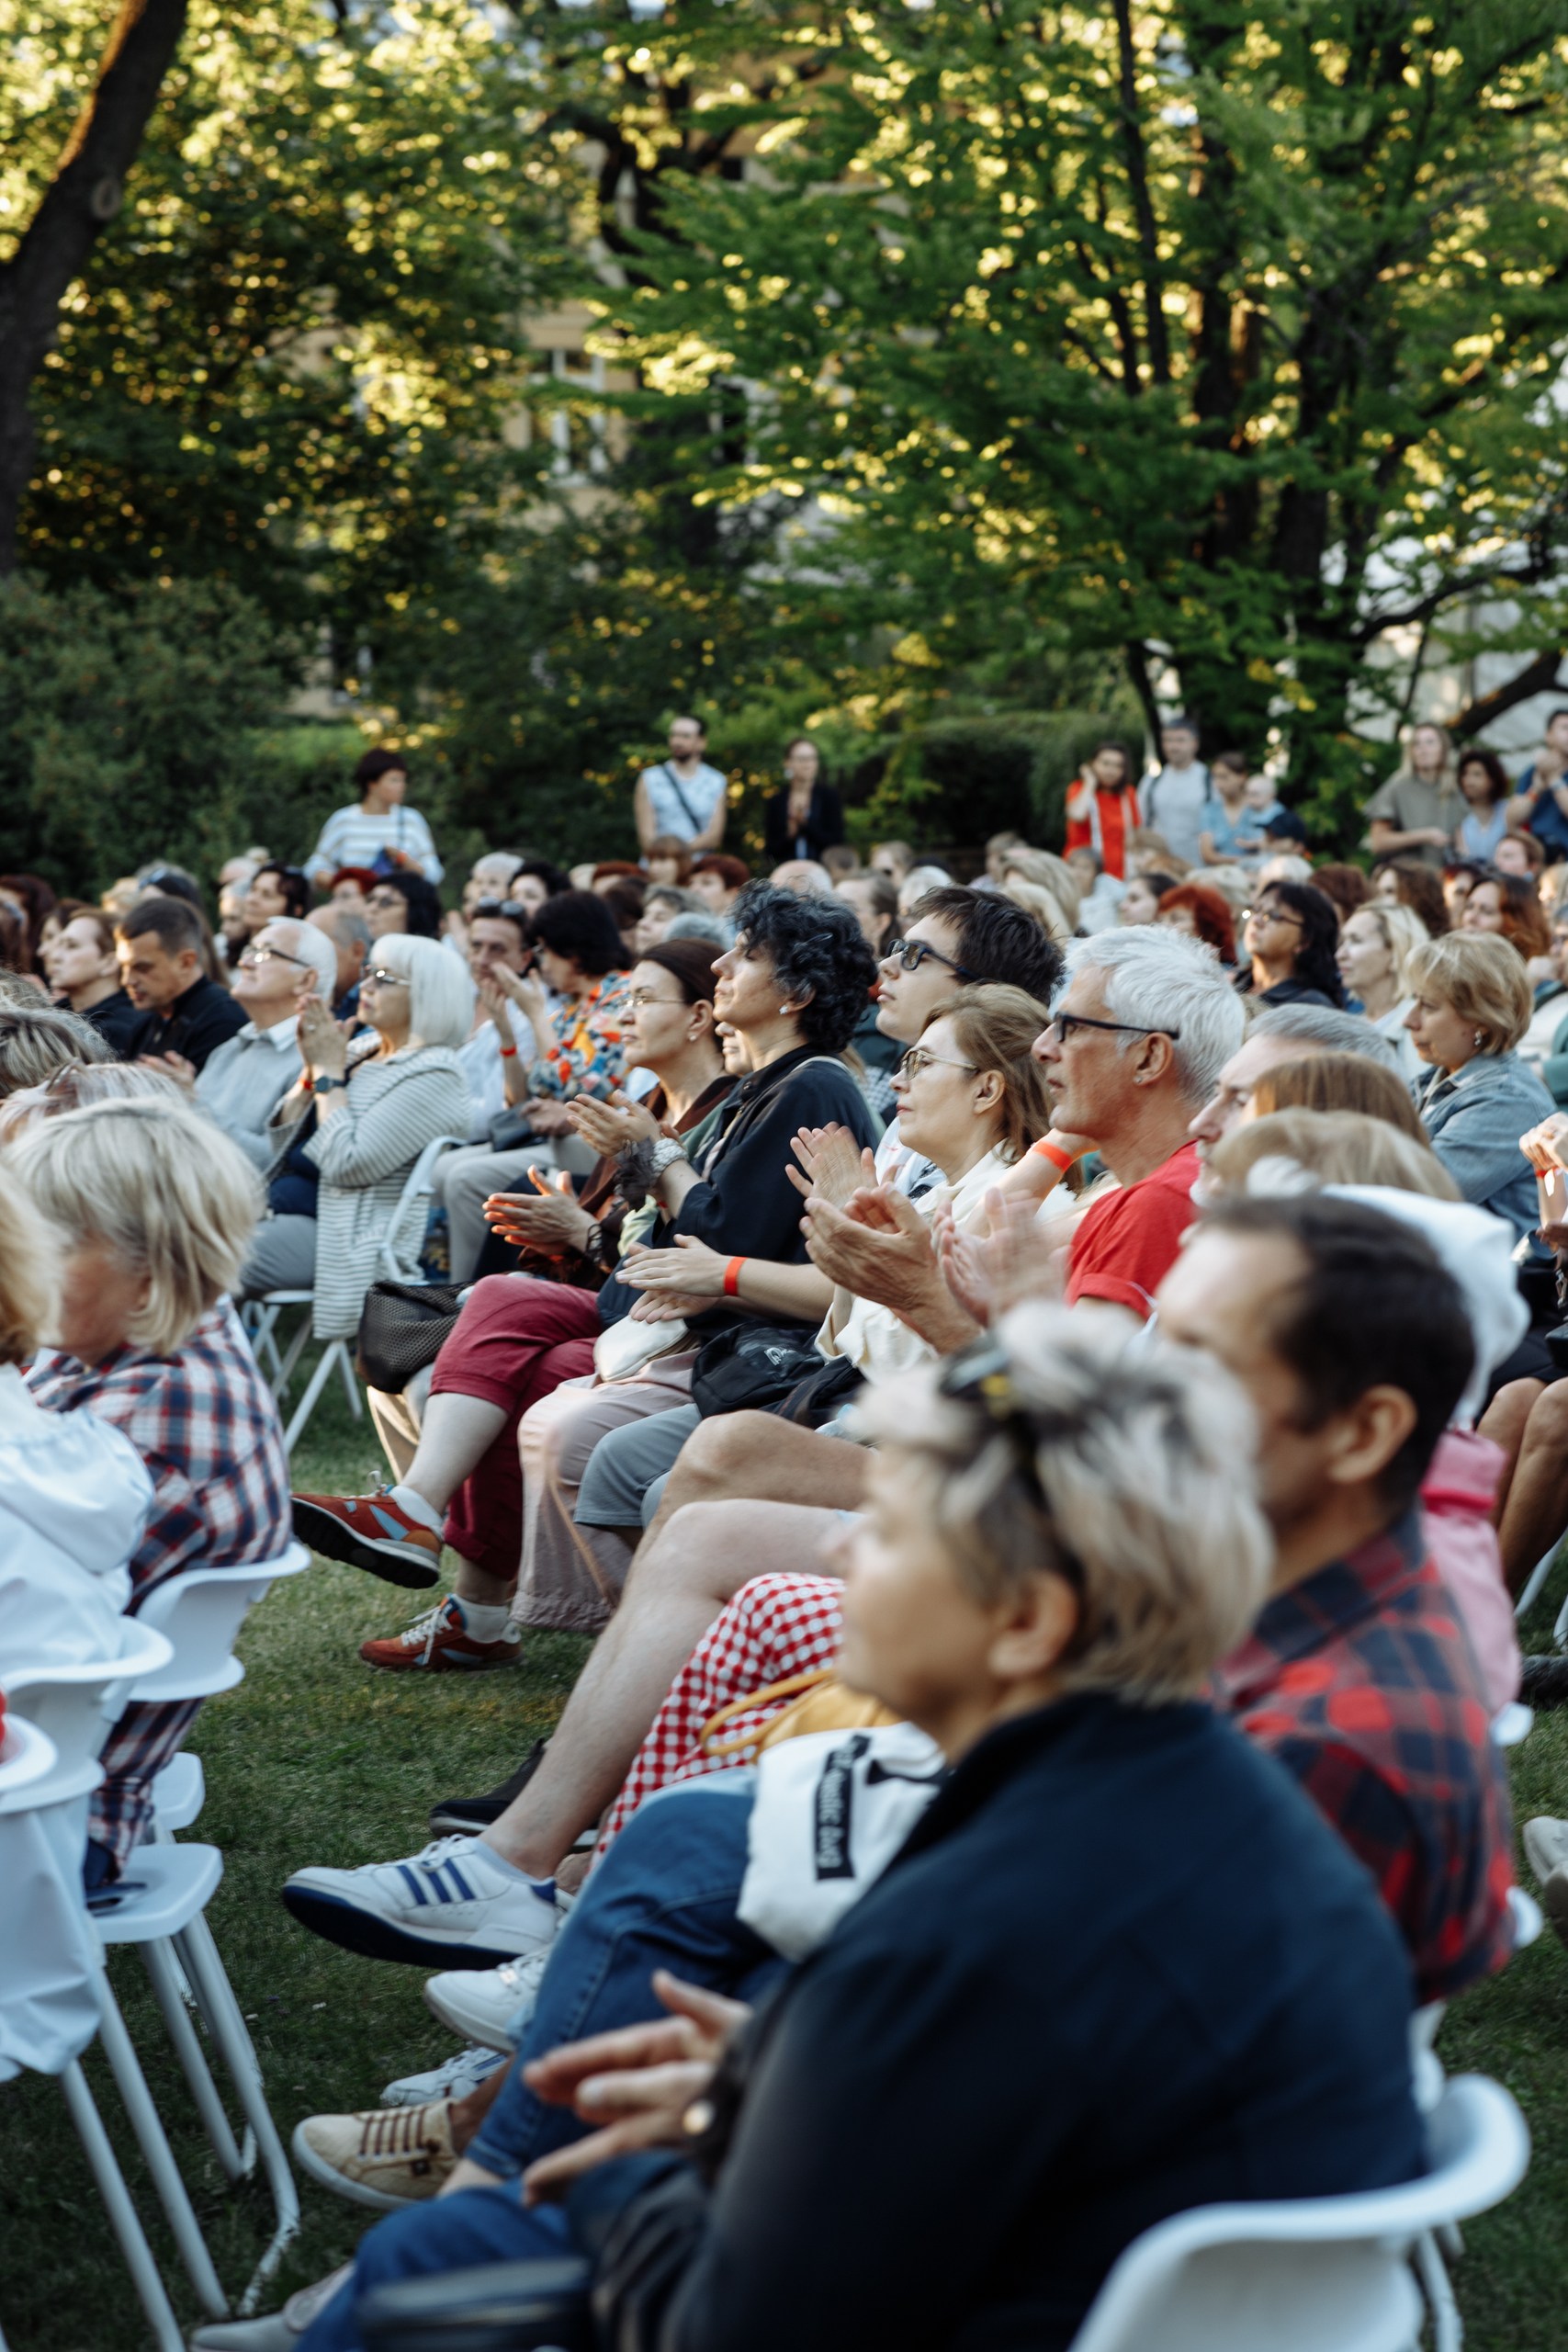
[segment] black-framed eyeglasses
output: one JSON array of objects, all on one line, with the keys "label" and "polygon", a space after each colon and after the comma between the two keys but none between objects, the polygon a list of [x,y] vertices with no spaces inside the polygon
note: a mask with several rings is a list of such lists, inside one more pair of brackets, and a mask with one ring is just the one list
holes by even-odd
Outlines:
[{"label": "black-framed eyeglasses", "polygon": [[939,1392],[949,1399],[980,1405],[998,1432],[1008,1439],[1015,1457],[1016,1467],[1039,1509],[1052,1521],[1052,1558],[1042,1563],[1060,1574],[1081,1597],[1087,1589],[1087,1575],[1081,1559],[1061,1538],[1041,1480],[1035,1450],[1043,1440],[1083,1433],[1084,1417],[1065,1410],[1046,1411],[1027,1409],[1017,1392],[1008,1357],[1000,1342],[988,1335],[950,1358],[939,1379]]},{"label": "black-framed eyeglasses", "polygon": [[901,937],[891,942],[881,957],[884,962],[897,961],[906,972],[913,973],[927,959],[934,960],[964,981],[976,983],[979,976],[927,943]]},{"label": "black-framed eyeglasses", "polygon": [[1085,1029],[1131,1035],[1156,1035],[1167,1036],[1174,1042],[1179,1039],[1180,1030],[1175,1027],[1159,1027],[1150,1024],[1133,1024],[1074,1013],[1059,1012],[1052,1016],[1043,1034],[1048,1038],[1054,1036],[1057,1043],[1066,1044],[1075,1029]]},{"label": "black-framed eyeglasses", "polygon": [[273,946],[247,946],[236,960],[240,968],[255,968],[272,961],[281,961],[303,968],[315,969],[306,960],[288,954]]},{"label": "black-framed eyeglasses", "polygon": [[898,1072],[905,1080],[913,1080],[926,1068],[935,1066],[950,1068],[972,1074],[978,1074],[977,1066],[937,1056],[919,1045],[908,1048],[901,1057],[897,1066]]},{"label": "black-framed eyeglasses", "polygon": [[1258,920],[1282,922],[1299,928],[1303,927],[1303,919],[1274,902],[1270,902],[1246,910],[1244,921]]},{"label": "black-framed eyeglasses", "polygon": [[372,890],[367,896],[366,901],[367,905],[385,910],[408,904],[406,894],[392,888],[384,886]]}]

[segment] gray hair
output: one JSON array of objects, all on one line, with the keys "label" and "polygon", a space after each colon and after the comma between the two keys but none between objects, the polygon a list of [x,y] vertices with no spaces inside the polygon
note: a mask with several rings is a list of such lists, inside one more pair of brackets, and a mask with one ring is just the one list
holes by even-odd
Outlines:
[{"label": "gray hair", "polygon": [[0,1098],[24,1088],[39,1087],[67,1064],[105,1062],[114,1058],[107,1043],[87,1021],[67,1011],[49,1006],[36,998],[28,1004],[13,999],[0,1005]]},{"label": "gray hair", "polygon": [[337,967],[335,951],[322,931],[301,919],[280,917],[265,928],[296,934],[285,950],[308,967],[317,978],[320,1000],[330,1007],[335,996]]},{"label": "gray hair", "polygon": [[1398,1074],[1401,1067],[1397,1046],[1364,1017],[1329,1007],[1297,1003],[1264,1008],[1255,1012],[1247,1035],[1280,1037],[1325,1051],[1359,1055]]},{"label": "gray hair", "polygon": [[457,1047],[467,1040],[473,1024],[476,991],[466,964],[438,941],[404,934],[390,934],[375,943],[377,963],[396,978],[407,982],[410,993],[410,1046]]},{"label": "gray hair", "polygon": [[682,912],[676,916],[663,936],[667,942],[687,939],[699,940],[725,951],[734,943],[731,929],[721,917],[700,906]]},{"label": "gray hair", "polygon": [[1105,972],[1105,1001],[1111,1016],[1145,1031],[1179,1030],[1172,1053],[1182,1095],[1198,1104],[1208,1100],[1217,1086],[1221,1070],[1242,1044],[1246,1009],[1208,945],[1168,927],[1151,925],[1100,933],[1072,943],[1067,951],[1068,976],[1087,967]]},{"label": "gray hair", "polygon": [[1063,1690],[1106,1690],[1135,1703],[1164,1704],[1201,1692],[1215,1665],[1241,1642],[1267,1596],[1274,1548],[1246,1474],[1256,1447],[1256,1424],[1246,1395],[1213,1360],[1144,1332],[1132,1342],[1111,1321],[1037,1304],[1014,1308],[978,1348],[975,1385],[963,1384],[964,1358],[874,1386],[856,1410],[861,1429],[908,1458],[960,1578],[984,1605],[1001,1600],[1043,1570],[1062,1574],[1080,1593],[1080,1625],[1056,1672]]},{"label": "gray hair", "polygon": [[6,1166],[50,1223],[75,1248],[102,1241],[122,1265],[148,1277],[147,1299],[128,1328],[131,1341],[162,1357],[175,1353],[225,1291],[234,1288],[265,1200],[260,1178],[235,1144],[204,1116],[182,1104],[146,1098],[108,1102],[36,1122],[6,1153]]}]

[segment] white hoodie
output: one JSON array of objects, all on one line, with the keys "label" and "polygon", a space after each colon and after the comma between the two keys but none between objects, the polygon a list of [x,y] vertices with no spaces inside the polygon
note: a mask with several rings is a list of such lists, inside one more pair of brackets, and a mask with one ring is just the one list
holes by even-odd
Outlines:
[{"label": "white hoodie", "polygon": [[0,1688],[8,1687],[20,1672],[112,1656],[119,1642],[118,1621],[131,1594],[128,1561],[141,1539],[152,1498],[152,1483],[139,1454],[124,1434],[87,1410],[51,1413],[35,1404],[15,1366],[0,1366]]}]

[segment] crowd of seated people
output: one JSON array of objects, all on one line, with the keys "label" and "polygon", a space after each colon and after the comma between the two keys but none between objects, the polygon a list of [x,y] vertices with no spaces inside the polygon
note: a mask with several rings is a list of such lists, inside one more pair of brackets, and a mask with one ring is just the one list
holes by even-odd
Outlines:
[{"label": "crowd of seated people", "polygon": [[[306,869],[254,851],[230,865],[215,934],[197,882],[164,865],[128,880],[110,908],[14,894],[14,968],[0,987],[0,1438],[14,1468],[0,1521],[0,1662],[95,1654],[166,1576],[310,1548],[419,1597],[359,1647],[367,1668],[408,1675],[513,1668],[544,1629],[594,1637],[547,1741],[497,1745],[494,1787],[440,1802],[392,1859],[303,1852],[280,1894],[295,1923],[375,1966],[420,1965],[452,2057],[295,2130],[299,2167],[379,2222],[349,2265],[275,2314],[198,2329],[202,2352],[351,2352],[368,2288],[513,2256],[585,2255],[600,2327],[637,2350],[794,2341],[799,2247],[818,2248],[823,2342],[997,2333],[1066,2346],[1122,2248],[1190,2204],[1348,2191],[1409,2178],[1425,2161],[1406,2055],[1411,2011],[1485,1980],[1512,1954],[1513,1824],[1494,1720],[1526,1681],[1510,1597],[1568,1527],[1568,1396],[1548,1342],[1568,1239],[1537,1180],[1568,1170],[1568,1122],[1551,1092],[1558,948],[1545,881],[1512,871],[1516,820],[1452,861],[1380,816],[1378,872],[1322,867],[1247,763],[1211,776],[1181,727],[1144,806],[1102,745],[1070,861],[1010,835],[970,858],[818,837],[830,794],[816,745],[795,744],[768,870],[674,832],[585,868],[496,849],[450,881],[382,766]],[[389,1479],[373,1493],[289,1492],[276,1405],[240,1318],[276,1291],[309,1294],[314,1336],[373,1346],[386,1252],[432,1279],[417,1363],[368,1382]],[[195,1707],[131,1708],[112,1735],[83,1862],[90,1890],[122,1874]],[[905,1810],[888,1849],[823,1893],[803,1775],[886,1754]],[[1532,1823],[1529,1854],[1568,1939],[1568,1824]],[[902,2254],[929,2205],[928,2262]]]}]

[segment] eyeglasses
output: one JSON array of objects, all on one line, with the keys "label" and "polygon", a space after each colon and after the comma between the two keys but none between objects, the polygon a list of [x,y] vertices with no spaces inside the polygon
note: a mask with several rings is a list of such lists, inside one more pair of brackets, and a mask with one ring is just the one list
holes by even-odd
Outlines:
[{"label": "eyeglasses", "polygon": [[1282,922],[1299,928],[1303,927],[1303,919],[1273,903],[1247,910],[1244,920],[1250,921]]},{"label": "eyeglasses", "polygon": [[279,961],[303,968],[314,969],[305,960],[271,946],[259,947],[248,946],[237,959],[239,968],[255,968],[274,961]]},{"label": "eyeglasses", "polygon": [[382,889],[378,888],[368,895],[366,901],[367,905],[385,910],[407,904],[404,894],[394,889]]},{"label": "eyeglasses", "polygon": [[934,960],[965,981],[976,982],[977,975],[925,942],[900,938],[890,943],[883,956],[883,962],[898,962],[904,971],[913,973],[927,959]]},{"label": "eyeglasses", "polygon": [[1054,1015],[1047,1024],[1043,1035],[1065,1045],[1075,1030],[1083,1029],[1134,1035],[1159,1035],[1177,1042],[1180,1035],[1179,1029],[1173,1027],[1156,1027],[1151,1024],[1131,1024],[1089,1016],[1061,1012]]},{"label": "eyeglasses", "polygon": [[367,969],[362,978],[362,983],[372,983],[378,987],[390,986],[406,987],[410,984],[404,978],[380,967]]},{"label": "eyeglasses", "polygon": [[[950,1359],[939,1380],[939,1393],[952,1400],[977,1404],[1012,1447],[1018,1470],[1037,1506],[1051,1520],[1051,1509],[1040,1477],[1035,1450],[1043,1440],[1083,1435],[1089,1425],[1084,1416],[1064,1409],[1026,1409],[1017,1392],[1008,1357],[998,1341],[987,1337]],[[1080,1596],[1088,1588],[1083,1562],[1063,1541],[1053,1521],[1050,1557],[1040,1563],[1062,1576]]]},{"label": "eyeglasses", "polygon": [[977,1067],[937,1056],[919,1046],[908,1049],[901,1057],[897,1066],[899,1074],[907,1080],[913,1080],[924,1069],[933,1066],[946,1067],[978,1075]]},{"label": "eyeglasses", "polygon": [[525,923],[529,921],[533,910],[525,904],[513,899],[485,899],[477,901],[473,910],[473,918],[503,919]]}]

